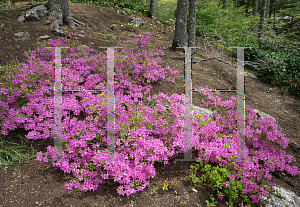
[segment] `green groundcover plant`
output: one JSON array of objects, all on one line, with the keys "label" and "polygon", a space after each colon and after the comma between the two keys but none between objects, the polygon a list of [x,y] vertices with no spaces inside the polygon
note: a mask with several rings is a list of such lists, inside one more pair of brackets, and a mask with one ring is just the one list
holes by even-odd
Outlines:
[{"label": "green groundcover plant", "polygon": [[[55,56],[54,51],[45,47],[69,47],[62,50],[62,88],[66,90],[82,90],[76,93],[64,92],[62,96],[62,125],[64,149],[62,153],[62,160],[52,161],[53,167],[58,167],[66,173],[72,173],[75,178],[65,185],[66,190],[77,188],[82,191],[96,190],[104,180],[110,177],[120,184],[117,190],[118,194],[127,196],[143,190],[156,174],[154,166],[155,161],[167,163],[170,158],[174,158],[179,153],[186,152],[183,140],[185,95],[174,94],[170,97],[162,93],[145,98],[151,89],[150,82],[155,82],[160,78],[164,78],[168,71],[172,74],[179,73],[167,67],[163,68],[157,63],[161,61],[159,55],[164,53],[159,51],[154,52],[142,49],[151,39],[147,33],[142,36],[135,36],[135,41],[124,41],[122,53],[115,51],[115,138],[115,154],[116,162],[107,160],[109,153],[108,148],[106,115],[107,111],[106,84],[107,80],[106,74],[107,56],[102,53],[92,56],[94,49],[90,46],[79,45],[74,34],[70,32],[69,39],[50,40],[47,44],[32,52],[30,60],[17,66],[6,66],[7,73],[4,77],[10,82],[0,89],[0,105],[2,125],[1,133],[7,135],[8,131],[18,128],[23,128],[29,131],[25,138],[33,140],[53,138],[54,91],[53,87],[55,73],[53,63]],[[230,100],[224,102],[217,96],[213,96],[208,89],[200,88],[207,97],[209,101],[200,106],[208,107],[215,112],[209,117],[196,114],[192,119],[193,126],[192,146],[198,153],[198,158],[206,163],[212,162],[227,167],[229,173],[223,173],[216,188],[212,184],[213,189],[224,190],[222,195],[231,196],[225,188],[231,185],[228,180],[235,180],[240,182],[236,189],[244,197],[246,202],[250,202],[249,197],[253,203],[262,202],[269,194],[268,190],[273,187],[271,172],[276,170],[285,171],[295,177],[299,172],[297,167],[288,165],[296,159],[282,151],[278,152],[269,143],[275,143],[287,148],[288,140],[282,133],[277,131],[277,126],[271,118],[259,119],[251,107],[246,106],[245,129],[246,156],[247,161],[241,162],[237,161],[237,135],[236,128],[237,114],[233,109],[236,104],[236,99],[233,95]],[[171,123],[166,123],[161,115],[163,99],[170,103],[171,113],[175,120]],[[46,154],[39,152],[37,161],[48,162],[48,158],[57,159],[54,147],[48,145]],[[154,109],[145,105],[147,101],[157,103]],[[100,90],[96,94],[82,89],[91,90]]]}]

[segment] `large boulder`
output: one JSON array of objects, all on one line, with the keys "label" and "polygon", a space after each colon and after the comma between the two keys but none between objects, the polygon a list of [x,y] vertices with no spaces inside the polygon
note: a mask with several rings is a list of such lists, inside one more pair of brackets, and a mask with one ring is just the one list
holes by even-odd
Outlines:
[{"label": "large boulder", "polygon": [[270,193],[270,195],[267,200],[264,196],[264,199],[266,199],[267,203],[266,207],[299,207],[300,205],[300,198],[293,192],[281,187],[275,186],[274,187],[275,192],[274,193]]},{"label": "large boulder", "polygon": [[283,132],[282,128],[278,123],[278,122],[275,118],[268,114],[266,114],[266,113],[261,111],[257,109],[254,109],[254,111],[259,117],[264,119],[264,118],[268,117],[272,119],[273,119],[273,120],[278,126],[278,130],[282,132]]},{"label": "large boulder", "polygon": [[47,13],[48,13],[48,11],[45,5],[39,5],[27,10],[25,14],[25,20],[28,21],[39,21],[45,18]]}]

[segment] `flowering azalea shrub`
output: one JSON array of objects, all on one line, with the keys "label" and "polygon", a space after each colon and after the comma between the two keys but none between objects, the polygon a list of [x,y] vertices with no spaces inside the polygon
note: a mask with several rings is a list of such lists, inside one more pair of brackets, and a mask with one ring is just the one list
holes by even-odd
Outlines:
[{"label": "flowering azalea shrub", "polygon": [[[67,191],[76,188],[82,191],[96,190],[104,180],[110,177],[121,184],[116,191],[121,195],[130,195],[144,189],[155,175],[154,163],[158,161],[168,163],[169,158],[174,157],[179,153],[186,152],[183,141],[184,133],[184,95],[173,94],[170,98],[164,93],[145,98],[151,87],[150,83],[164,77],[168,70],[173,74],[179,73],[168,68],[162,68],[159,64],[160,58],[156,56],[162,53],[142,50],[151,37],[147,36],[137,37],[136,41],[126,41],[125,49],[121,52],[115,52],[115,143],[115,161],[109,160],[108,142],[106,133],[107,125],[106,121],[107,107],[106,88],[107,76],[106,71],[107,57],[101,53],[92,57],[93,48],[79,45],[70,33],[71,39],[50,40],[48,44],[33,52],[31,60],[18,66],[8,66],[6,78],[10,83],[0,90],[0,104],[2,112],[0,118],[3,122],[1,132],[6,135],[9,130],[21,127],[29,131],[25,138],[35,140],[53,137],[54,90],[55,72],[52,64],[55,58],[54,51],[45,47],[69,47],[62,50],[62,87],[66,90],[82,90],[76,93],[63,92],[62,113],[63,148],[62,159],[52,162],[54,166],[58,167],[66,173],[72,173],[75,178],[64,186]],[[206,181],[212,188],[220,192],[219,199],[223,196],[230,196],[231,188],[247,202],[259,203],[259,196],[269,196],[268,192],[273,185],[270,181],[272,177],[270,173],[276,170],[284,171],[295,176],[299,173],[297,167],[288,165],[295,159],[281,151],[277,152],[269,143],[276,143],[284,147],[288,145],[288,139],[283,136],[271,119],[258,119],[254,111],[246,105],[245,139],[246,145],[245,153],[246,161],[242,162],[237,162],[237,133],[235,129],[238,114],[233,110],[236,103],[235,97],[223,103],[218,96],[213,96],[209,90],[200,88],[210,101],[202,105],[216,111],[209,117],[196,114],[192,119],[193,126],[192,146],[198,153],[198,158],[206,163],[215,163],[226,168],[228,173],[222,173],[217,183],[211,176],[206,176]],[[170,103],[170,112],[174,119],[173,123],[167,123],[161,115],[163,99]],[[47,162],[47,158],[56,159],[56,155],[53,147],[48,146],[47,151],[44,155],[40,152],[36,160]],[[152,108],[146,105],[147,100],[156,102],[156,107]],[[85,90],[99,90],[96,94]],[[217,173],[208,169],[207,173]]]}]

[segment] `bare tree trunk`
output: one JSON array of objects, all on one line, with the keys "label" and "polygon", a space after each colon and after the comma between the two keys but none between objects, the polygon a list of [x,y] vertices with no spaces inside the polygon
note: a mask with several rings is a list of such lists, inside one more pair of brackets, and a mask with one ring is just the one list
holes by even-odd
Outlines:
[{"label": "bare tree trunk", "polygon": [[273,11],[273,6],[274,5],[270,4],[274,2],[270,0],[269,5],[269,18],[271,18]]},{"label": "bare tree trunk", "polygon": [[227,0],[223,0],[223,9],[226,9],[227,7]]},{"label": "bare tree trunk", "polygon": [[64,23],[70,26],[71,28],[76,29],[74,21],[71,14],[70,10],[68,6],[68,0],[49,0],[47,4],[46,5],[50,7],[50,9],[49,20],[53,22],[52,23],[49,27],[53,30],[59,30],[59,26],[64,24],[62,23]]},{"label": "bare tree trunk", "polygon": [[[189,23],[188,40],[188,46],[191,47],[195,47],[195,43],[196,29],[196,16],[197,0],[189,0],[190,4],[189,13]],[[196,48],[192,48],[191,51],[192,56],[191,59],[192,63],[194,60],[194,54],[196,50],[194,49]]]},{"label": "bare tree trunk", "polygon": [[175,26],[175,32],[172,47],[175,51],[176,49],[176,47],[182,47],[186,46],[186,42],[187,24],[187,16],[188,4],[188,0],[178,0],[177,3],[176,21]]},{"label": "bare tree trunk", "polygon": [[292,15],[292,21],[291,19],[289,31],[291,33],[293,28],[294,18]]},{"label": "bare tree trunk", "polygon": [[149,17],[155,20],[156,20],[156,0],[151,0],[150,6]]},{"label": "bare tree trunk", "polygon": [[267,0],[262,0],[262,7],[260,15],[259,26],[258,37],[258,41],[260,44],[260,39],[263,33],[263,29],[265,16],[266,8]]},{"label": "bare tree trunk", "polygon": [[267,0],[266,8],[265,17],[266,18],[268,18],[269,9],[270,5],[270,0]]},{"label": "bare tree trunk", "polygon": [[237,8],[238,2],[238,0],[235,0],[235,8]]},{"label": "bare tree trunk", "polygon": [[253,0],[253,16],[257,16],[258,10],[258,0]]}]

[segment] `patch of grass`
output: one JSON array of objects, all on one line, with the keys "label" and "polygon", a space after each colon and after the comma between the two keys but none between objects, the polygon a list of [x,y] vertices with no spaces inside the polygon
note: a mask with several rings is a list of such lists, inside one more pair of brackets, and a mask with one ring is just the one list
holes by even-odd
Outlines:
[{"label": "patch of grass", "polygon": [[20,5],[7,4],[9,3],[7,2],[0,2],[0,19],[6,17],[10,16],[10,12],[8,11],[12,11],[20,7]]},{"label": "patch of grass", "polygon": [[116,37],[112,34],[106,34],[106,36],[105,34],[106,38],[111,39],[116,39]]},{"label": "patch of grass", "polygon": [[0,167],[4,169],[5,170],[7,170],[9,166],[15,165],[19,165],[24,163],[28,163],[32,158],[36,157],[36,151],[31,147],[25,145],[30,141],[20,135],[17,136],[20,138],[21,144],[19,144],[5,140],[5,136],[4,138],[0,138]]},{"label": "patch of grass", "polygon": [[169,58],[166,54],[160,54],[159,56],[166,59],[170,59]]}]

